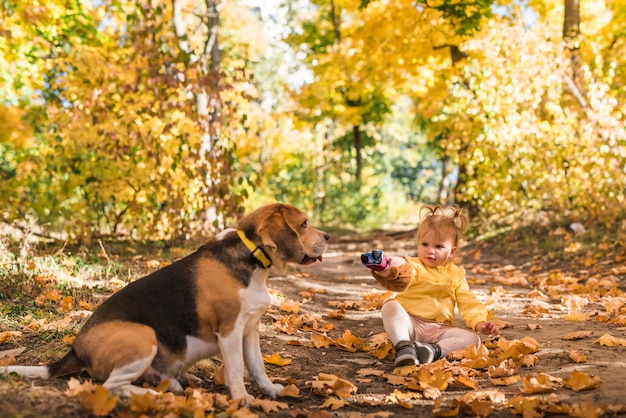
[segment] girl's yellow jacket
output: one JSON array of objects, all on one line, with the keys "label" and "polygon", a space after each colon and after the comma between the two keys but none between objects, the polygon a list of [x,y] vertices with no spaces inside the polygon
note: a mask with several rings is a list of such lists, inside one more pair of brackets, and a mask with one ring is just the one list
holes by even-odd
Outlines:
[{"label": "girl's yellow jacket", "polygon": [[406,263],[398,267],[391,267],[389,276],[381,277],[376,271],[372,271],[372,276],[384,287],[397,293],[395,300],[401,304],[409,314],[427,320],[433,320],[440,323],[446,322],[453,326],[455,305],[457,306],[460,315],[468,327],[475,331],[475,325],[479,322],[488,320],[488,311],[483,303],[478,300],[470,288],[465,276],[465,269],[450,262],[436,268],[426,267],[417,257],[405,257]]}]

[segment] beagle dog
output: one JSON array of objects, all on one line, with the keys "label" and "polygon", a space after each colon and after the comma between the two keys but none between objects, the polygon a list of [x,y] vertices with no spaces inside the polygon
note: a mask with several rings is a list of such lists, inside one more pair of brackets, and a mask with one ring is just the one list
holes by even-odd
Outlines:
[{"label": "beagle dog", "polygon": [[304,213],[290,205],[276,203],[260,207],[240,220],[236,229],[227,229],[186,257],[131,283],[102,303],[93,313],[79,332],[69,352],[57,362],[42,366],[10,366],[0,368],[0,373],[14,373],[31,378],[54,378],[85,371],[94,379],[103,382],[105,388],[125,394],[152,391],[132,384],[142,382],[154,386],[169,379],[169,390],[182,391],[182,382],[195,378],[184,371],[199,360],[221,353],[224,365],[225,381],[233,399],[239,399],[249,405],[255,398],[246,391],[244,383],[244,365],[262,393],[274,397],[283,389],[282,385],[272,383],[266,373],[262,356],[258,331],[259,321],[271,302],[266,283],[271,265],[283,273],[288,262],[305,265],[320,261],[329,241],[329,235],[310,226]]}]

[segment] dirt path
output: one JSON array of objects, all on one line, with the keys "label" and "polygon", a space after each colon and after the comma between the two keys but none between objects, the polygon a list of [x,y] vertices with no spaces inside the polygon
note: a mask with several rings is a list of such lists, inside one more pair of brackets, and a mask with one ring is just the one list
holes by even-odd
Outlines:
[{"label": "dirt path", "polygon": [[[507,326],[502,329],[502,340],[513,341],[531,337],[538,342],[537,364],[519,369],[516,374],[522,378],[542,374],[562,379],[569,378],[574,370],[599,377],[602,381],[597,389],[576,392],[559,384],[548,392],[522,394],[523,380],[507,386],[494,386],[484,369],[470,369],[470,377],[476,384],[475,389],[455,382],[440,392],[439,401],[421,391],[408,389],[409,378],[393,377],[394,367],[390,357],[379,359],[370,352],[352,348],[351,341],[344,346],[335,343],[347,335],[357,337],[365,344],[383,333],[379,310],[360,310],[356,307],[369,295],[380,295],[385,292],[359,263],[359,254],[377,247],[398,255],[411,255],[412,237],[401,237],[333,242],[321,263],[306,267],[291,268],[287,275],[273,275],[268,282],[275,299],[261,325],[262,351],[268,355],[276,354],[285,365],[267,364],[269,377],[298,389],[297,395],[281,397],[272,412],[265,412],[257,407],[237,412],[234,416],[319,417],[432,416],[437,401],[440,408],[450,410],[457,406],[459,416],[480,416],[507,417],[515,415],[505,404],[518,395],[535,400],[536,410],[531,416],[539,416],[566,404],[570,416],[594,417],[611,410],[626,414],[626,346],[606,347],[595,342],[606,332],[617,338],[626,339],[626,328],[617,324],[602,323],[595,319],[605,308],[598,302],[583,304],[579,311],[593,315],[588,321],[564,320],[574,302],[565,303],[558,294],[564,282],[555,283],[553,294],[540,293],[530,278],[550,277],[550,269],[532,273],[534,267],[526,261],[518,261],[518,265],[499,260],[488,262],[486,256],[478,257],[479,247],[468,247],[463,250],[468,278],[475,292],[494,312],[497,319]],[[84,417],[88,415],[77,397],[66,396],[67,380],[43,381],[24,380],[14,377],[0,378],[0,417]],[[225,387],[214,383],[220,359],[200,364],[194,372],[206,381],[205,390],[225,395]],[[338,391],[318,383],[322,376],[340,378],[348,382],[349,394],[337,397]],[[122,402],[109,416],[141,416]],[[586,356],[587,362],[575,363],[568,356],[574,350]],[[578,339],[565,340],[564,335],[584,330],[588,334]],[[312,338],[325,335],[331,343],[317,347]],[[154,412],[143,416],[177,416],[166,410]],[[250,392],[258,396],[255,386],[250,384]],[[459,361],[450,359],[448,365],[458,365]],[[481,401],[485,409],[478,409]],[[469,406],[471,399],[478,400]]]}]

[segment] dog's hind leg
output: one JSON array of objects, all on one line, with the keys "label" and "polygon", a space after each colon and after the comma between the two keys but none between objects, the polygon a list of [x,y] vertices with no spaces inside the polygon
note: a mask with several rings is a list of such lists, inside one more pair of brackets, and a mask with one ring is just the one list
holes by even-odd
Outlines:
[{"label": "dog's hind leg", "polygon": [[103,386],[111,391],[127,386],[142,377],[151,366],[153,360],[157,353],[157,347],[155,344],[151,353],[149,356],[134,361],[116,369],[112,370],[107,379],[104,383]]},{"label": "dog's hind leg", "polygon": [[112,321],[93,326],[78,336],[74,344],[74,350],[85,365],[86,369],[92,378],[104,382],[103,386],[113,392],[124,387],[123,392],[137,392],[130,388],[132,382],[139,380],[150,369],[159,349],[155,332],[151,327],[139,324],[120,321]]}]

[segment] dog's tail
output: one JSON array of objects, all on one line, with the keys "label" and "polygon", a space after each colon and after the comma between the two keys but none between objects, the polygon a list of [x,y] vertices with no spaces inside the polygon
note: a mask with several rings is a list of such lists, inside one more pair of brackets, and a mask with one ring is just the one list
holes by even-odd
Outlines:
[{"label": "dog's tail", "polygon": [[84,366],[72,348],[64,357],[57,361],[48,365],[40,366],[14,366],[0,367],[0,374],[5,373],[16,373],[24,377],[31,378],[37,378],[44,379],[60,377],[77,373],[83,370]]}]

